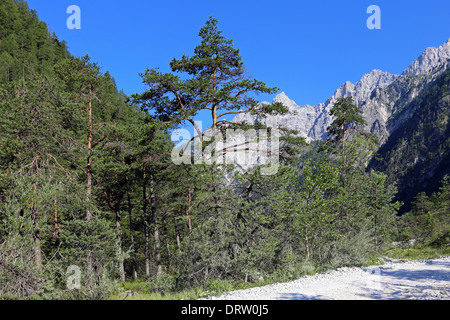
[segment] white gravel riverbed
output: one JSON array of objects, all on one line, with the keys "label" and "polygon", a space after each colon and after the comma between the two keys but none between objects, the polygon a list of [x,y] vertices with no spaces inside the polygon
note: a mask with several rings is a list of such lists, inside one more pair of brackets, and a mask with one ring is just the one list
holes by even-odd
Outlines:
[{"label": "white gravel riverbed", "polygon": [[261,287],[231,292],[221,296],[208,298],[212,300],[450,300],[450,257],[442,257],[437,259],[416,261],[408,260],[396,260],[386,259],[386,264],[364,268],[355,267],[351,268],[342,268],[324,273],[306,276],[294,281],[286,283],[278,283]]}]

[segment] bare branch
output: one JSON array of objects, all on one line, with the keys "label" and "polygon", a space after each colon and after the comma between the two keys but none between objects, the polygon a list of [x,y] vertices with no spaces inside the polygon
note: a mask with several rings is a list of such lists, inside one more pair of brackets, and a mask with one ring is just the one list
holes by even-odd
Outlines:
[{"label": "bare branch", "polygon": [[226,115],[234,114],[238,114],[249,113],[250,111],[251,110],[247,110],[243,111],[237,111],[227,112],[222,114],[216,117],[219,118],[220,118]]}]

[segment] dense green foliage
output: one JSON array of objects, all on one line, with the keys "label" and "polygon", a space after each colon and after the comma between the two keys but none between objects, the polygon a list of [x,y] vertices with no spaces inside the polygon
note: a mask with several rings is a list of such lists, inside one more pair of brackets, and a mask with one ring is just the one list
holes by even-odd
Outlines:
[{"label": "dense green foliage", "polygon": [[403,215],[400,221],[402,226],[401,230],[402,236],[405,240],[414,239],[421,244],[426,244],[435,247],[450,246],[450,218],[449,214],[450,210],[450,177],[446,176],[442,181],[438,192],[433,193],[428,197],[425,192],[420,192],[415,198],[413,202],[412,209],[407,214]]},{"label": "dense green foliage", "polygon": [[194,121],[194,117],[202,110],[211,111],[212,129],[221,128],[230,124],[225,116],[242,113],[259,113],[284,114],[288,112],[287,108],[278,103],[272,105],[261,107],[258,102],[253,96],[256,93],[274,93],[279,89],[267,87],[262,81],[251,79],[246,75],[239,49],[233,48],[233,41],[226,39],[218,28],[218,21],[211,16],[199,33],[202,41],[194,50],[194,55],[190,57],[185,55],[180,59],[173,59],[170,63],[172,73],[162,73],[155,69],[147,69],[145,73],[141,74],[143,80],[150,88],[143,93],[135,96],[135,100],[145,107],[155,112],[159,119],[176,123],[188,121],[195,126],[198,135],[202,136]]},{"label": "dense green foliage", "polygon": [[25,1],[1,1],[0,6],[0,81],[5,82],[24,78],[34,72],[38,73],[42,75],[52,73],[53,65],[58,61],[68,56],[67,48],[64,41],[59,41],[55,35],[50,34],[45,23],[38,20],[37,13],[33,10],[29,10]]},{"label": "dense green foliage", "polygon": [[[423,88],[418,96],[405,106],[403,110],[397,111],[400,115],[393,116],[405,119],[397,122],[401,124],[390,135],[387,141],[379,150],[379,156],[371,161],[369,168],[384,172],[389,178],[389,182],[397,184],[399,191],[396,198],[406,204],[399,211],[403,213],[411,210],[414,197],[420,192],[430,193],[439,189],[440,183],[445,175],[450,175],[450,127],[449,123],[450,111],[450,68],[446,69],[442,74]],[[409,109],[414,111],[409,115],[404,115]],[[418,90],[414,87],[408,87],[408,90]]]},{"label": "dense green foliage", "polygon": [[[87,57],[71,57],[64,44],[49,34],[47,27],[23,1],[3,0],[0,9],[0,299],[104,299],[113,296],[132,280],[144,287],[146,292],[160,294],[198,288],[211,291],[231,289],[230,282],[255,283],[282,278],[294,278],[312,271],[348,265],[361,265],[389,246],[392,241],[411,237],[445,242],[448,236],[449,184],[445,179],[441,192],[430,197],[420,195],[412,212],[400,221],[395,217],[400,204],[393,200],[397,192],[385,174],[366,170],[368,161],[375,153],[375,144],[370,135],[355,128],[365,121],[350,100],[339,101],[331,113],[337,118],[330,130],[330,139],[322,146],[317,142],[308,145],[293,132],[284,131],[281,141],[287,156],[282,158],[278,173],[264,176],[259,167],[238,174],[232,167],[205,163],[175,165],[171,158],[173,146],[169,133],[183,121],[193,121],[198,111],[206,108],[212,112],[213,126],[226,128],[226,121],[220,123],[218,119],[245,107],[245,112],[286,113],[286,108],[280,104],[260,106],[250,93],[275,91],[261,82],[243,77],[243,66],[239,53],[217,28],[217,20],[211,18],[200,32],[201,42],[192,57],[183,56],[170,62],[174,73],[162,74],[151,68],[141,75],[150,89],[131,98],[119,93],[112,77]],[[72,265],[80,269],[80,288],[68,288],[73,274],[67,271]],[[227,123],[232,126],[259,128],[259,124]],[[224,175],[235,176],[231,183],[224,183]],[[189,76],[182,80],[174,72],[183,72]]]}]

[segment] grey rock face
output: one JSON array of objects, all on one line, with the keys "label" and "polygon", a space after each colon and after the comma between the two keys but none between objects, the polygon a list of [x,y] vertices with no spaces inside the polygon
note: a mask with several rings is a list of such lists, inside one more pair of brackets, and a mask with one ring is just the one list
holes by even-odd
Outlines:
[{"label": "grey rock face", "polygon": [[329,115],[330,110],[338,98],[352,96],[355,102],[359,105],[369,97],[375,88],[385,88],[395,80],[397,76],[377,70],[375,70],[370,73],[365,75],[355,85],[347,81],[324,103],[313,106],[307,105],[299,106],[283,92],[276,96],[273,102],[281,102],[290,109],[289,110],[295,114],[280,116],[270,116],[266,118],[260,118],[247,114],[242,114],[237,116],[233,121],[245,121],[252,123],[257,120],[271,127],[287,127],[291,129],[298,130],[300,135],[311,140],[316,140],[325,138],[327,128],[332,121]]},{"label": "grey rock face", "polygon": [[403,75],[411,75],[426,74],[431,73],[439,66],[447,62],[448,59],[450,59],[450,37],[447,42],[441,46],[437,48],[431,47],[426,49],[402,74]]},{"label": "grey rock face", "polygon": [[307,105],[303,106],[299,106],[292,100],[288,98],[286,94],[283,91],[281,94],[277,95],[273,102],[281,102],[288,107],[291,112],[296,114],[292,114],[281,116],[256,117],[249,114],[240,114],[234,118],[233,122],[244,121],[251,123],[258,121],[272,128],[285,127],[296,130],[298,130],[300,135],[307,138],[310,130],[317,116],[317,108]]},{"label": "grey rock face", "polygon": [[[329,112],[338,98],[351,96],[354,100],[355,104],[364,110],[362,107],[368,99],[370,99],[374,90],[378,88],[386,88],[396,80],[399,76],[376,70],[373,71],[365,75],[355,84],[347,81],[336,91],[334,95],[330,98],[322,105],[317,106],[320,110],[319,115],[309,133],[309,137],[314,140],[325,139],[327,128],[331,123],[333,119],[329,116]],[[379,110],[366,112],[364,115],[369,126],[371,127],[376,121],[386,117],[384,107]]]},{"label": "grey rock face", "polygon": [[[260,118],[246,114],[237,115],[235,121],[245,121],[252,123],[257,120],[271,127],[285,127],[298,130],[300,135],[310,140],[321,140],[326,139],[327,128],[333,122],[328,113],[338,98],[351,96],[356,104],[363,112],[367,125],[365,129],[377,135],[381,143],[385,141],[391,132],[395,129],[399,122],[406,120],[415,110],[410,104],[425,86],[450,66],[450,38],[445,44],[437,48],[427,48],[400,76],[378,70],[374,70],[363,76],[357,83],[345,82],[326,102],[313,106],[307,105],[299,106],[283,92],[274,98],[274,102],[283,102],[294,114],[282,116],[270,116],[266,118]],[[404,110],[405,105],[409,105],[408,110]]]}]

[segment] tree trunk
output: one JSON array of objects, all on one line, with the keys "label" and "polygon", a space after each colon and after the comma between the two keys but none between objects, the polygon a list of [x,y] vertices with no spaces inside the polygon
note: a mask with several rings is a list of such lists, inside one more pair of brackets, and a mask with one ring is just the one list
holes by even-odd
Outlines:
[{"label": "tree trunk", "polygon": [[[33,235],[34,245],[33,249],[34,253],[35,261],[36,264],[39,269],[42,269],[42,254],[40,242],[39,228],[37,214],[37,210],[34,204],[35,203],[31,204],[31,216],[35,229]],[[36,184],[33,184],[33,189],[35,194],[37,193],[36,188],[37,190]],[[34,168],[33,175],[34,178],[36,175],[36,168]],[[37,168],[37,163],[36,166]]]},{"label": "tree trunk", "polygon": [[[217,129],[217,106],[216,102],[213,102],[212,111],[212,121],[213,119],[212,129]],[[213,84],[213,86],[214,94],[217,90],[217,68],[214,69]]]},{"label": "tree trunk", "polygon": [[307,260],[309,260],[310,256],[310,252],[309,241],[308,233],[306,231],[305,238],[305,244],[307,256]]},{"label": "tree trunk", "polygon": [[166,217],[164,215],[163,222],[163,234],[166,236],[164,237],[167,251],[168,256],[168,260],[170,261],[170,257],[171,253],[170,250],[170,246],[168,234],[167,225]]},{"label": "tree trunk", "polygon": [[115,210],[116,216],[116,224],[117,238],[116,242],[118,253],[119,251],[118,264],[121,281],[125,281],[124,260],[123,262],[122,251],[122,231],[121,226],[120,205],[120,196],[117,196],[116,201],[116,206]]},{"label": "tree trunk", "polygon": [[[220,202],[221,202],[218,195],[217,194],[218,190],[218,186],[216,180],[216,179],[217,166],[215,162],[214,164],[211,168],[212,181],[212,192],[214,204],[214,208],[215,218],[219,220],[220,212]],[[226,240],[226,235],[222,229],[223,228],[218,228],[217,230],[219,237],[220,244],[222,247],[221,254],[220,252],[221,259],[223,264],[226,264],[227,259]]]},{"label": "tree trunk", "polygon": [[186,211],[187,221],[187,225],[190,232],[192,231],[192,226],[191,219],[190,215],[192,207],[191,203],[192,199],[192,192],[190,188],[189,187],[187,198],[187,207]]},{"label": "tree trunk", "polygon": [[54,221],[55,225],[54,226],[55,230],[54,235],[56,239],[59,239],[59,230],[58,219],[58,215],[57,198],[55,194],[54,204],[55,204]]},{"label": "tree trunk", "polygon": [[147,187],[146,189],[147,181],[146,170],[145,165],[145,161],[143,164],[143,200],[142,198],[143,203],[143,207],[144,227],[144,241],[145,245],[144,249],[145,259],[145,273],[146,277],[150,277],[150,266],[149,237],[149,218],[147,210],[148,210],[148,206]]},{"label": "tree trunk", "polygon": [[[90,207],[91,203],[92,185],[92,160],[91,156],[92,142],[92,86],[89,82],[89,98],[88,113],[89,117],[88,124],[88,141],[87,170],[86,193],[86,203],[87,207],[86,214],[86,219],[90,225],[92,214]],[[92,252],[90,248],[88,249],[87,266],[88,273],[92,272],[93,259]],[[92,279],[90,276],[88,283],[88,287],[92,287]]]},{"label": "tree trunk", "polygon": [[181,253],[181,242],[180,237],[179,230],[177,222],[177,220],[175,212],[173,212],[174,222],[175,233],[176,237],[176,241],[177,245],[178,253]]},{"label": "tree trunk", "polygon": [[40,241],[39,231],[37,218],[36,209],[33,204],[31,207],[31,214],[33,222],[34,225],[36,229],[35,228],[33,236],[34,244],[33,250],[34,252],[35,262],[38,268],[42,270],[42,252],[41,248]]},{"label": "tree trunk", "polygon": [[137,268],[136,254],[135,250],[134,233],[133,226],[132,209],[130,192],[127,193],[128,199],[129,221],[130,227],[130,238],[132,254],[133,264],[133,276],[136,281],[138,279]]},{"label": "tree trunk", "polygon": [[153,225],[154,245],[155,262],[157,267],[157,275],[161,275],[162,273],[161,256],[160,247],[161,249],[160,237],[157,220],[156,207],[156,196],[154,190],[154,179],[152,175],[150,177],[150,198],[152,218]]},{"label": "tree trunk", "polygon": [[91,156],[92,144],[93,135],[92,118],[92,87],[89,82],[89,102],[88,113],[89,117],[88,124],[88,145],[87,168],[87,180],[86,195],[86,199],[88,207],[86,213],[87,221],[91,221],[92,213],[89,206],[90,205],[92,190],[92,160]]}]

